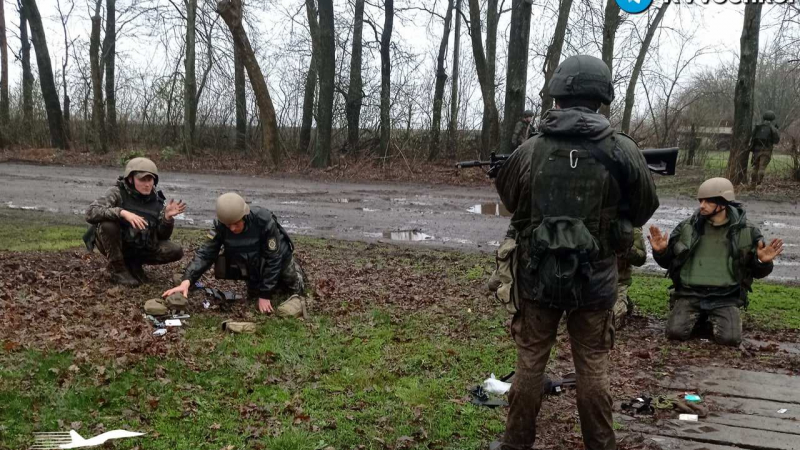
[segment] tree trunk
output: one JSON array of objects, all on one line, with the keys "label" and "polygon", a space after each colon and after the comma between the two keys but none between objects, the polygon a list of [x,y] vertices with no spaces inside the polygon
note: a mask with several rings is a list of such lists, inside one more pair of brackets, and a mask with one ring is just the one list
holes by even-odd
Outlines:
[{"label": "tree trunk", "polygon": [[115,54],[116,32],[116,13],[115,6],[116,0],[106,0],[106,32],[102,48],[103,50],[103,64],[105,71],[105,88],[106,122],[107,140],[112,143],[118,142],[117,129],[115,78]]},{"label": "tree trunk", "polygon": [[69,143],[65,135],[62,113],[56,88],[46,41],[45,32],[35,0],[22,0],[26,10],[25,14],[30,23],[32,40],[36,53],[37,63],[39,70],[41,88],[44,99],[51,139],[51,144],[55,147],[63,149],[69,149]]},{"label": "tree trunk", "polygon": [[234,46],[235,89],[236,115],[236,128],[237,130],[236,145],[237,150],[246,151],[247,119],[247,110],[245,84],[246,80],[245,75],[245,70],[240,52],[238,47]]},{"label": "tree trunk", "polygon": [[[602,50],[602,59],[608,66],[611,72],[613,80],[613,55],[615,43],[615,37],[620,21],[620,8],[616,1],[612,0],[608,0],[606,4],[604,19]],[[610,115],[610,105],[602,104],[600,112],[608,118]]]},{"label": "tree trunk", "polygon": [[445,84],[447,79],[447,75],[444,68],[444,64],[450,32],[450,28],[453,12],[453,0],[448,0],[447,10],[444,21],[444,26],[437,57],[437,64],[433,105],[432,120],[429,144],[429,151],[428,160],[431,161],[437,157],[439,152],[439,145],[441,121],[441,114]]},{"label": "tree trunk", "polygon": [[458,97],[459,79],[460,39],[460,34],[461,24],[460,15],[462,0],[456,0],[455,13],[454,47],[453,58],[451,93],[451,104],[450,119],[448,127],[448,136],[447,153],[449,157],[455,155],[456,137],[458,126],[458,111],[459,101]]},{"label": "tree trunk", "polygon": [[[559,12],[553,38],[548,48],[544,68],[544,84],[540,93],[542,100],[542,105],[541,112],[542,118],[553,106],[553,99],[550,95],[548,85],[560,61],[563,46],[565,38],[569,15],[571,10],[572,0],[561,0],[559,8]],[[513,118],[517,119],[522,111],[521,108]],[[512,121],[512,130],[515,121]]]},{"label": "tree trunk", "polygon": [[261,117],[263,138],[263,144],[271,158],[273,165],[277,166],[281,159],[281,153],[277,122],[273,105],[271,100],[266,82],[248,38],[242,24],[242,5],[241,0],[220,0],[217,4],[217,11],[226,23],[233,36],[234,45],[238,47],[255,95]]},{"label": "tree trunk", "polygon": [[[303,108],[303,113],[300,137],[300,147],[303,152],[310,152],[309,145],[311,141],[311,135],[314,118],[314,100],[319,72],[319,35],[318,12],[314,0],[305,0],[305,5],[311,40],[311,59],[306,79]],[[319,122],[317,122],[317,140],[319,137]],[[312,153],[316,152],[316,145]]]},{"label": "tree trunk", "polygon": [[513,0],[510,27],[509,42],[513,43],[508,50],[504,119],[500,145],[501,153],[509,153],[513,150],[510,143],[516,121],[523,111],[525,104],[530,27],[531,11],[531,4],[526,0]]},{"label": "tree trunk", "polygon": [[352,49],[351,53],[350,72],[350,78],[346,106],[346,114],[348,126],[348,149],[356,155],[359,150],[360,114],[362,103],[362,50],[363,46],[362,39],[363,26],[364,4],[365,0],[355,0],[355,6]]},{"label": "tree trunk", "polygon": [[[21,62],[22,68],[22,101],[23,123],[27,124],[31,124],[33,120],[33,88],[34,78],[32,73],[30,57],[31,46],[28,31],[28,13],[24,3],[19,5],[20,17]],[[26,127],[26,134],[31,130]]]},{"label": "tree trunk", "polygon": [[746,4],[743,28],[740,39],[740,61],[734,99],[734,118],[732,142],[727,171],[727,176],[734,185],[738,185],[747,181],[747,173],[749,154],[749,142],[752,130],[752,124],[755,80],[756,76],[759,45],[759,40],[762,3]]},{"label": "tree trunk", "polygon": [[317,74],[316,65],[317,67],[316,58],[312,50],[312,54],[306,78],[304,94],[299,145],[300,150],[304,152],[308,152],[311,139],[311,134],[313,121],[314,99],[316,87]]},{"label": "tree trunk", "polygon": [[90,51],[90,66],[92,85],[93,100],[92,117],[94,136],[94,148],[96,152],[105,153],[108,151],[105,126],[105,115],[102,84],[103,78],[101,63],[100,47],[101,19],[100,12],[102,1],[96,0],[96,5],[95,14],[91,20]]},{"label": "tree trunk", "polygon": [[332,133],[335,67],[335,46],[333,0],[318,0],[319,10],[319,19],[318,36],[319,50],[318,55],[319,59],[318,70],[319,92],[317,115],[317,137],[314,156],[312,160],[312,167],[322,168],[330,166],[331,140]]},{"label": "tree trunk", "polygon": [[194,148],[196,115],[197,111],[197,86],[195,66],[196,60],[196,22],[197,0],[185,0],[186,8],[186,36],[185,40],[186,44],[185,56],[184,97],[184,128],[183,132],[184,150],[187,154],[191,154]]},{"label": "tree trunk", "polygon": [[381,91],[380,114],[380,153],[387,158],[390,154],[391,122],[390,112],[391,104],[391,94],[390,90],[391,86],[391,71],[390,48],[394,13],[393,0],[385,0],[385,17],[380,46],[381,66]]},{"label": "tree trunk", "polygon": [[665,2],[659,9],[653,21],[648,27],[645,37],[636,60],[626,92],[625,99],[625,104],[621,128],[624,133],[629,133],[631,117],[634,104],[636,85],[647,53],[651,42],[656,30],[666,11],[670,3]]},{"label": "tree trunk", "polygon": [[474,58],[481,91],[484,109],[481,137],[481,157],[485,159],[498,143],[499,131],[499,115],[495,100],[495,65],[496,35],[499,15],[497,11],[497,0],[488,0],[487,5],[487,24],[486,55],[481,40],[481,25],[479,0],[469,0],[470,28],[470,34]]},{"label": "tree trunk", "polygon": [[8,63],[7,40],[4,10],[4,1],[0,1],[0,122],[4,127],[9,123],[10,113],[8,79]]}]

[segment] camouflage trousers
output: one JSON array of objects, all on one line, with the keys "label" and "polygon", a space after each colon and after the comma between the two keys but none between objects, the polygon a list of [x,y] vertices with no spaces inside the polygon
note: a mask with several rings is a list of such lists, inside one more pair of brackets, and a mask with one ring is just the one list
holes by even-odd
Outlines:
[{"label": "camouflage trousers", "polygon": [[[282,297],[290,296],[295,294],[302,295],[304,294],[307,279],[304,271],[302,267],[294,256],[291,256],[291,259],[285,264],[280,273],[278,283],[276,289],[276,295]],[[258,285],[248,280],[248,299],[258,299],[260,294]]]},{"label": "camouflage trousers", "polygon": [[612,310],[575,310],[569,311],[541,308],[529,302],[523,301],[519,312],[513,317],[511,330],[518,352],[516,372],[509,395],[510,406],[501,450],[533,449],[536,433],[535,422],[541,407],[543,377],[552,347],[555,343],[560,320],[565,313],[577,379],[577,404],[584,443],[587,450],[614,450],[616,446],[612,415],[612,400],[609,389],[608,354],[614,343],[615,333]]},{"label": "camouflage trousers", "polygon": [[180,246],[170,241],[160,241],[155,248],[141,249],[129,247],[122,241],[119,223],[111,221],[103,221],[97,227],[97,236],[96,245],[101,254],[105,256],[112,268],[118,268],[123,264],[130,266],[153,265],[165,264],[180,260],[183,256],[183,250]]},{"label": "camouflage trousers", "polygon": [[628,295],[629,286],[624,284],[618,284],[617,299],[613,309],[615,330],[619,330],[622,329],[633,312],[633,308],[634,306],[632,301]]},{"label": "camouflage trousers", "polygon": [[694,298],[676,298],[667,323],[666,336],[670,339],[684,341],[690,339],[696,326],[707,320],[711,321],[713,337],[716,343],[723,345],[737,346],[741,343],[742,324],[739,308],[735,306],[727,306],[709,310],[701,310],[701,300]]},{"label": "camouflage trousers", "polygon": [[763,181],[766,170],[771,160],[772,152],[770,149],[755,149],[753,153],[751,164],[752,166],[751,183],[755,185],[760,185]]}]

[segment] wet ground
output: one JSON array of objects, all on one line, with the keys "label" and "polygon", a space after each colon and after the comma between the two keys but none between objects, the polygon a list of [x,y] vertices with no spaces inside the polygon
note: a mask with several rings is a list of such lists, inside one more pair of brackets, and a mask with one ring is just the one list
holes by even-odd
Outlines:
[{"label": "wet ground", "polygon": [[[437,246],[473,251],[492,251],[498,246],[508,226],[508,212],[498,202],[497,194],[490,188],[476,188],[403,184],[335,183],[299,179],[176,173],[162,173],[160,187],[168,198],[182,199],[188,203],[190,209],[178,219],[181,226],[209,227],[214,217],[214,199],[224,192],[237,191],[253,204],[271,209],[290,233],[351,240],[407,242],[414,245]],[[0,169],[0,207],[32,209],[67,215],[81,215],[90,202],[103,194],[119,174],[118,170],[100,167],[63,167],[2,163]],[[790,203],[752,201],[745,204],[749,219],[758,225],[768,239],[779,237],[785,240],[786,249],[770,278],[800,282],[800,206]],[[685,198],[661,198],[662,205],[650,222],[668,231],[693,212],[696,200]],[[650,256],[646,268],[660,271]]]}]

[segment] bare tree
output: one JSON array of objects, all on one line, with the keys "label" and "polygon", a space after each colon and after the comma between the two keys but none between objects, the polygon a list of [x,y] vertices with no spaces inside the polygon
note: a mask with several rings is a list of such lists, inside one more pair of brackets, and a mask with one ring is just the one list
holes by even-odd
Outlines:
[{"label": "bare tree", "polygon": [[483,102],[483,114],[480,151],[483,158],[487,157],[499,140],[499,114],[495,100],[496,87],[495,82],[496,44],[497,28],[500,14],[498,8],[498,0],[487,0],[487,18],[486,23],[487,33],[485,54],[481,38],[481,22],[479,0],[469,0],[470,28],[470,33],[474,58]]},{"label": "bare tree", "polygon": [[654,35],[660,23],[663,18],[670,3],[665,2],[659,9],[654,18],[648,25],[645,37],[642,43],[626,90],[625,103],[621,128],[623,132],[628,133],[630,128],[631,117],[634,104],[636,85],[642,69],[642,67]]},{"label": "bare tree", "polygon": [[334,83],[334,78],[336,69],[335,62],[334,17],[332,0],[319,0],[319,25],[318,29],[319,35],[318,69],[319,93],[317,116],[318,133],[312,165],[319,168],[330,166],[331,140],[333,117]]},{"label": "bare tree", "polygon": [[355,0],[352,45],[350,68],[350,77],[346,105],[346,115],[348,126],[348,147],[353,153],[358,153],[359,147],[360,118],[363,94],[362,93],[363,86],[362,77],[362,53],[363,43],[362,38],[363,26],[364,6],[365,0]]},{"label": "bare tree", "polygon": [[[611,72],[613,80],[613,62],[614,46],[616,33],[620,23],[620,8],[616,1],[612,0],[608,0],[606,3],[604,18],[602,49],[601,51],[602,59],[608,66]],[[605,117],[610,117],[610,105],[602,105],[600,111]]]},{"label": "bare tree", "polygon": [[450,119],[448,127],[448,139],[447,152],[448,156],[454,155],[455,140],[458,127],[459,97],[458,99],[459,80],[461,21],[460,17],[462,0],[456,0],[455,13],[456,13],[454,34],[453,59],[451,87]]},{"label": "bare tree", "polygon": [[501,153],[511,153],[511,138],[515,124],[515,118],[519,117],[524,109],[526,97],[526,91],[531,9],[531,4],[526,0],[513,0],[509,37],[510,46],[508,50],[504,120],[500,147]]},{"label": "bare tree", "polygon": [[280,163],[281,153],[277,122],[274,109],[264,77],[242,24],[242,5],[241,0],[220,0],[217,4],[217,11],[226,23],[233,37],[234,45],[238,47],[254,91],[262,122],[263,144],[270,156],[272,164],[276,166]]},{"label": "bare tree", "polygon": [[197,0],[184,0],[186,11],[186,35],[185,39],[186,49],[184,62],[185,66],[184,83],[184,120],[183,141],[184,149],[187,154],[191,153],[194,147],[197,106],[196,98],[197,94],[197,86],[195,66],[196,60],[195,50],[196,42],[196,26]]},{"label": "bare tree", "polygon": [[305,83],[302,117],[299,146],[302,151],[307,151],[311,140],[311,134],[314,115],[314,100],[317,84],[319,60],[319,35],[318,12],[314,0],[305,0],[305,6],[312,46],[311,57]]},{"label": "bare tree", "polygon": [[116,92],[115,69],[116,57],[115,48],[117,31],[116,27],[116,0],[106,0],[106,31],[102,47],[103,59],[103,65],[105,70],[106,116],[107,139],[111,142],[117,142]]},{"label": "bare tree", "polygon": [[69,142],[65,135],[61,110],[57,91],[54,80],[49,53],[47,46],[45,32],[35,0],[22,0],[26,10],[25,14],[30,23],[32,39],[36,54],[39,71],[41,88],[44,99],[52,145],[62,149],[69,149]]},{"label": "bare tree", "polygon": [[762,3],[748,3],[745,8],[744,22],[740,40],[740,61],[734,99],[734,118],[732,142],[727,171],[727,176],[735,186],[747,181],[747,170],[749,155],[748,143],[750,139],[754,106],[753,104],[758,56]]},{"label": "bare tree", "polygon": [[65,15],[61,8],[60,1],[57,0],[57,8],[61,22],[64,36],[65,52],[62,62],[62,67],[61,76],[62,74],[63,102],[63,108],[64,126],[67,139],[71,141],[70,119],[71,113],[70,114],[71,101],[68,92],[67,73],[67,69],[69,61],[69,51],[72,44],[68,38],[68,22],[75,5],[71,0],[70,5],[70,9]]},{"label": "bare tree", "polygon": [[105,153],[108,151],[105,128],[105,115],[102,84],[103,80],[103,76],[100,51],[101,13],[102,0],[96,0],[95,5],[95,12],[91,19],[90,52],[90,59],[93,101],[92,115],[95,151]]},{"label": "bare tree", "polygon": [[[549,93],[549,82],[555,72],[555,70],[560,62],[562,50],[566,34],[567,26],[573,0],[560,0],[558,17],[553,37],[548,47],[543,69],[544,77],[544,84],[540,92],[542,100],[542,106],[541,113],[543,117],[553,105],[553,99]],[[513,117],[518,117],[522,108],[518,109]],[[512,119],[511,123],[513,128],[514,121]],[[506,120],[510,117],[509,115]]]},{"label": "bare tree", "polygon": [[448,43],[453,12],[453,0],[448,0],[447,9],[443,26],[443,32],[437,56],[437,63],[431,128],[429,144],[429,151],[428,160],[431,161],[437,157],[439,152],[439,145],[441,121],[441,113],[444,93],[444,89],[447,78],[444,66]]},{"label": "bare tree", "polygon": [[31,124],[33,120],[33,99],[32,95],[33,91],[34,78],[32,73],[30,56],[31,46],[28,31],[28,12],[23,0],[19,0],[18,6],[20,17],[20,37],[21,45],[20,56],[22,68],[22,101],[23,123]]},{"label": "bare tree", "polygon": [[237,131],[236,148],[243,152],[246,148],[247,124],[247,108],[245,86],[246,81],[245,74],[245,70],[242,57],[240,51],[237,46],[234,46],[234,68],[235,74],[234,76],[236,109],[235,114],[236,127]]},{"label": "bare tree", "polygon": [[6,31],[4,7],[4,1],[0,1],[0,125],[0,146],[3,145],[3,128],[9,123],[9,103],[8,68],[7,35]]},{"label": "bare tree", "polygon": [[391,120],[390,114],[391,102],[391,61],[390,57],[391,51],[391,37],[393,25],[394,13],[394,0],[384,0],[384,7],[385,18],[380,43],[381,69],[381,85],[380,118],[380,152],[384,158],[390,156]]}]

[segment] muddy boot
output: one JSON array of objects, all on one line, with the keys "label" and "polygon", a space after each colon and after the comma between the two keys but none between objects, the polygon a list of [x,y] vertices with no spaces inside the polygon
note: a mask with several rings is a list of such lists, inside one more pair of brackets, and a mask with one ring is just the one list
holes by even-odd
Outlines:
[{"label": "muddy boot", "polygon": [[131,275],[135,278],[142,283],[148,283],[150,280],[143,268],[143,266],[140,262],[136,261],[126,261],[126,266]]},{"label": "muddy boot", "polygon": [[136,287],[142,284],[134,277],[133,277],[125,265],[123,261],[119,263],[115,263],[109,264],[109,270],[112,283],[119,284],[125,286]]}]

